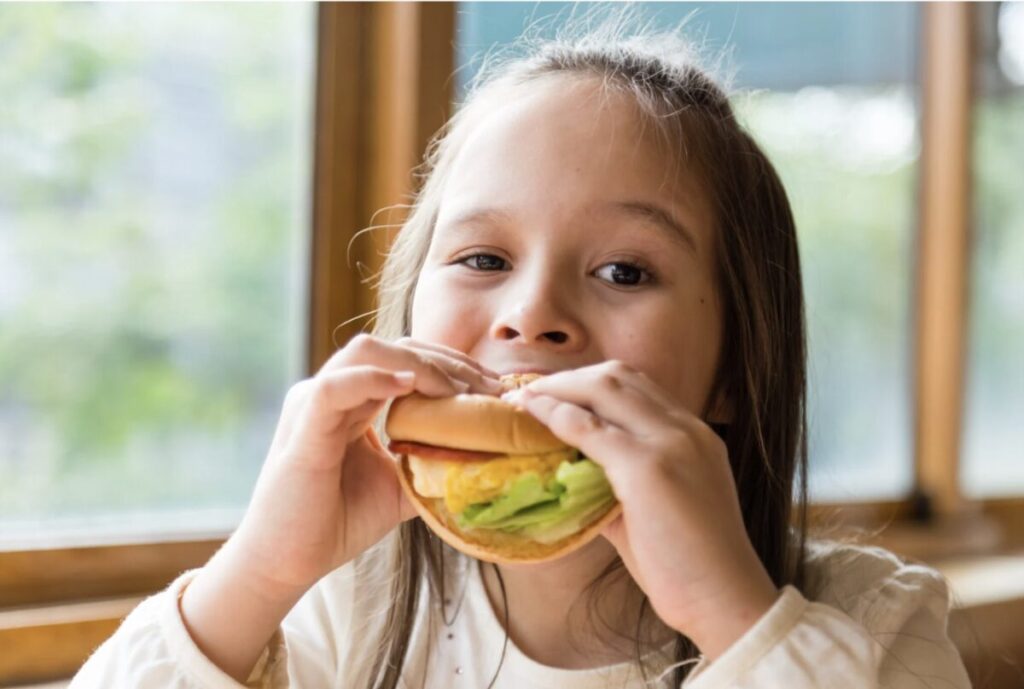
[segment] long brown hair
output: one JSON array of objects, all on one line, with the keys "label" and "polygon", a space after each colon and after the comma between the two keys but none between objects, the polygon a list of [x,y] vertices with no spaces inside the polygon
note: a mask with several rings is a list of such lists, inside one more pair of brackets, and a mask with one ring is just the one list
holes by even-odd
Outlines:
[{"label": "long brown hair", "polygon": [[[373,333],[392,340],[411,333],[411,307],[417,277],[427,254],[446,178],[469,130],[508,97],[542,79],[597,78],[605,88],[633,96],[643,116],[662,137],[667,154],[696,174],[715,212],[716,278],[723,309],[723,347],[704,419],[708,419],[712,399],[728,398],[732,414],[729,424],[713,426],[725,439],[748,536],[775,584],[802,587],[806,520],[806,364],[804,306],[795,226],[787,196],[771,162],[737,120],[725,90],[699,66],[690,43],[676,31],[636,30],[630,12],[619,12],[598,23],[572,22],[554,38],[521,38],[518,52],[487,62],[476,76],[462,105],[432,141],[419,172],[423,184],[378,276],[379,301]],[[431,627],[436,615],[443,615],[442,599],[453,590],[454,580],[444,572],[465,557],[448,548],[416,519],[401,526],[356,561],[356,640],[349,675],[356,687],[394,689],[399,682],[419,605],[426,605]],[[586,588],[590,603],[613,576],[628,576],[618,558]],[[648,677],[639,632],[650,609],[645,598],[636,624],[635,659],[644,678]],[[690,660],[699,654],[691,640],[678,634],[674,649],[675,662]],[[691,669],[687,663],[673,668],[674,686],[678,686]],[[380,418],[377,431],[384,437]]]}]

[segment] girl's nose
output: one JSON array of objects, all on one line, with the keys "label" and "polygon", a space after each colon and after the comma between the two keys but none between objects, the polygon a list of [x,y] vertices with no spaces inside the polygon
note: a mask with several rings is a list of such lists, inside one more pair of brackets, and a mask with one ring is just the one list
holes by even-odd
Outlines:
[{"label": "girl's nose", "polygon": [[558,309],[549,299],[541,301],[522,302],[505,317],[496,320],[493,331],[496,338],[503,341],[521,340],[523,344],[541,344],[561,350],[576,350],[586,347],[586,336],[583,328],[578,321],[569,314]]}]

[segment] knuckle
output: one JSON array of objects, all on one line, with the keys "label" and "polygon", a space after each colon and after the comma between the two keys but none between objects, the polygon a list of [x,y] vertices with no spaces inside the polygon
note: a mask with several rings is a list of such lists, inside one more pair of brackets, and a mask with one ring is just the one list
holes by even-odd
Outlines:
[{"label": "knuckle", "polygon": [[376,348],[378,343],[374,336],[366,333],[359,333],[352,338],[349,344],[349,348],[356,352],[366,352]]},{"label": "knuckle", "polygon": [[415,356],[416,361],[418,365],[428,369],[433,373],[444,377],[448,377],[447,373],[439,363],[429,356],[417,353]]},{"label": "knuckle", "polygon": [[554,423],[562,426],[571,428],[575,425],[575,421],[570,413],[570,410],[564,405],[558,403],[551,411],[551,418]]},{"label": "knuckle", "polygon": [[643,453],[642,460],[651,476],[659,480],[668,480],[678,475],[681,464],[678,453],[671,448],[668,449],[652,448]]},{"label": "knuckle", "polygon": [[679,463],[681,458],[688,458],[692,456],[692,439],[684,432],[672,430],[651,439],[652,441],[645,451],[647,461],[660,472],[670,466],[675,468]]},{"label": "knuckle", "polygon": [[662,482],[668,482],[675,478],[679,472],[679,461],[670,461],[670,458],[662,454],[654,457],[648,464],[651,472],[657,481]]},{"label": "knuckle", "polygon": [[601,427],[600,419],[594,414],[574,408],[568,405],[560,405],[554,412],[555,417],[560,417],[564,426],[575,432],[586,432],[595,430]]},{"label": "knuckle", "polygon": [[314,380],[310,392],[311,397],[318,402],[322,402],[330,397],[334,387],[332,379],[324,377],[319,377]]},{"label": "knuckle", "polygon": [[600,385],[606,389],[616,390],[622,388],[624,385],[623,381],[633,374],[633,370],[622,359],[608,359],[601,368],[599,376],[600,380]]},{"label": "knuckle", "polygon": [[451,385],[455,378],[437,361],[430,356],[417,354],[417,360],[421,366],[428,370],[429,374],[434,377],[439,381]]},{"label": "knuckle", "polygon": [[599,378],[599,385],[607,391],[616,391],[623,387],[622,381],[614,370],[605,370]]},{"label": "knuckle", "polygon": [[303,379],[290,386],[285,395],[285,404],[293,403],[305,396],[311,384],[310,379]]},{"label": "knuckle", "polygon": [[715,451],[725,446],[724,442],[712,428],[701,420],[696,423],[690,424],[677,428],[676,433],[681,439],[681,446],[688,452],[706,451],[710,450]]},{"label": "knuckle", "polygon": [[680,429],[671,433],[668,438],[668,449],[674,452],[678,452],[688,456],[693,456],[697,451],[697,444],[696,440],[691,433]]},{"label": "knuckle", "polygon": [[472,366],[464,362],[458,361],[456,365],[457,370],[466,377],[480,379],[484,377],[483,374]]}]

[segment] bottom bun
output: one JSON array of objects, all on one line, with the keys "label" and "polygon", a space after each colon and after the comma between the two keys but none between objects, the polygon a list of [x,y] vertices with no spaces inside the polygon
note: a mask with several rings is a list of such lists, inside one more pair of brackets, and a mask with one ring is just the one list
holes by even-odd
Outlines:
[{"label": "bottom bun", "polygon": [[406,456],[402,455],[397,458],[399,467],[398,476],[403,489],[416,511],[430,529],[450,546],[463,553],[477,559],[498,564],[518,564],[537,563],[560,558],[582,547],[598,536],[602,528],[621,514],[621,504],[615,501],[605,513],[599,513],[592,522],[577,532],[557,541],[546,544],[496,530],[475,530],[471,532],[463,531],[446,508],[442,498],[427,498],[420,495],[413,489],[413,479]]}]

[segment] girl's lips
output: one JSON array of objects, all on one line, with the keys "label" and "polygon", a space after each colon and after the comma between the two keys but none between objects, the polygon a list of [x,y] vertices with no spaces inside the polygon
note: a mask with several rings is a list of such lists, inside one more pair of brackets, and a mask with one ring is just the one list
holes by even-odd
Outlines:
[{"label": "girl's lips", "polygon": [[515,368],[498,371],[500,375],[535,373],[546,375],[556,372],[554,370],[539,368],[522,367],[520,368]]}]

